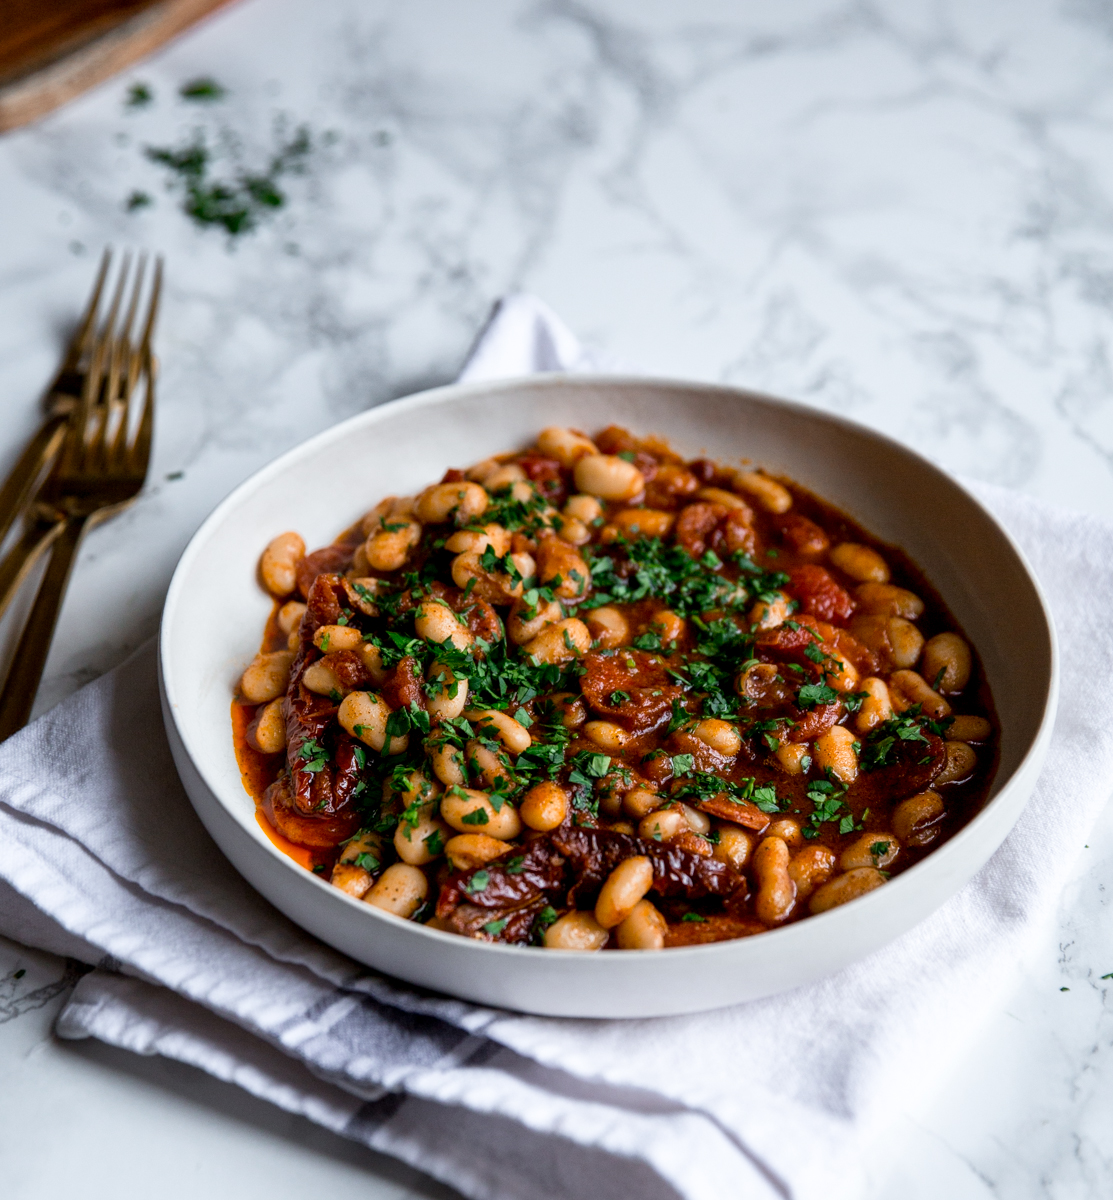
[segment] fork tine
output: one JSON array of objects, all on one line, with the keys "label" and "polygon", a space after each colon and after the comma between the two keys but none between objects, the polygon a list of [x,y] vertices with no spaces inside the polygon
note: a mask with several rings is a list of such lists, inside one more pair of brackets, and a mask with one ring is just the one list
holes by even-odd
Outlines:
[{"label": "fork tine", "polygon": [[106,247],[102,255],[100,264],[91,295],[79,324],[67,348],[61,369],[63,371],[71,371],[77,368],[86,349],[88,340],[93,327],[103,288],[108,272],[112,256],[111,247]]},{"label": "fork tine", "polygon": [[[112,341],[112,355],[106,394],[106,406],[101,445],[105,463],[121,460],[128,436],[130,407],[129,402],[137,373],[133,366],[137,353],[131,342],[131,334],[135,321],[146,272],[147,256],[142,252],[138,258],[126,314]],[[109,428],[115,417],[119,418],[109,438]]]},{"label": "fork tine", "polygon": [[140,345],[140,351],[149,352],[150,344],[160,302],[163,271],[163,260],[161,255],[156,257],[155,262],[151,294],[148,303],[148,311],[142,339]]},{"label": "fork tine", "polygon": [[131,405],[126,406],[121,428],[125,443],[121,448],[123,456],[132,463],[138,462],[141,449],[143,464],[149,456],[153,419],[153,382],[156,371],[156,364],[151,349],[151,340],[160,302],[163,267],[162,256],[156,256],[142,337],[137,347],[133,349],[131,357],[131,369],[127,385],[127,394],[130,400],[138,384],[141,372],[146,372],[147,390],[138,428],[130,448],[125,442],[131,425]]},{"label": "fork tine", "polygon": [[[131,256],[129,252],[125,257],[110,311],[101,332],[106,344],[108,359],[107,382],[104,398],[105,404],[111,404],[118,394],[122,352],[126,342],[127,332],[137,299],[134,287],[128,315],[123,322],[119,321],[120,310],[132,265]],[[137,285],[142,283],[142,262],[141,258],[137,280]]]},{"label": "fork tine", "polygon": [[127,452],[127,464],[133,473],[145,475],[148,467],[152,439],[155,396],[155,379],[157,371],[153,356],[150,352],[149,343],[145,343],[143,367],[145,386],[144,402],[139,424],[134,441]]},{"label": "fork tine", "polygon": [[83,383],[80,403],[63,452],[75,462],[89,457],[87,435],[90,417],[95,413],[105,381],[105,375],[111,364],[112,337],[130,268],[131,258],[130,252],[125,252],[109,309],[93,338],[89,361]]}]

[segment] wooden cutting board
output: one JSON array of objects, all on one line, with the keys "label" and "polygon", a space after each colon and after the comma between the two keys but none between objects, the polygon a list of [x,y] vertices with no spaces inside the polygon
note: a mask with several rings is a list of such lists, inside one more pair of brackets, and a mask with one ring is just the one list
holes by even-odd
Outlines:
[{"label": "wooden cutting board", "polygon": [[13,129],[39,118],[137,61],[230,0],[0,0],[0,132]]}]

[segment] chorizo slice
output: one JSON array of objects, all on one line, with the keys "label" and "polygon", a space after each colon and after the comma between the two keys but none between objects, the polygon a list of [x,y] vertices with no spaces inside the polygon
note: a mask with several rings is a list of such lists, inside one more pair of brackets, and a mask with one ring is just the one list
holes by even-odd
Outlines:
[{"label": "chorizo slice", "polygon": [[752,802],[733,798],[725,791],[702,801],[697,806],[699,810],[709,815],[761,833],[770,823],[771,818]]},{"label": "chorizo slice", "polygon": [[668,925],[664,944],[666,948],[701,945],[730,940],[765,932],[766,927],[755,918],[740,917],[727,914],[715,914],[692,921],[684,920]]},{"label": "chorizo slice", "polygon": [[857,804],[876,807],[887,802],[894,802],[927,789],[942,770],[947,760],[946,744],[943,739],[926,732],[923,740],[897,741],[891,751],[893,761],[879,768],[861,770],[850,789],[849,796]]},{"label": "chorizo slice", "polygon": [[790,581],[789,589],[799,601],[801,612],[815,617],[822,621],[847,620],[856,608],[856,603],[850,595],[825,568],[816,564],[804,564],[787,568]]},{"label": "chorizo slice", "polygon": [[590,652],[583,660],[584,673],[581,679],[581,690],[590,707],[607,718],[637,733],[649,731],[662,723],[671,712],[672,701],[684,693],[684,688],[670,681],[667,668],[660,659],[645,651],[623,648],[609,654]]},{"label": "chorizo slice", "polygon": [[813,521],[799,513],[790,511],[773,517],[771,522],[774,529],[779,535],[782,545],[801,556],[819,555],[824,553],[829,549],[830,541],[825,531]]}]

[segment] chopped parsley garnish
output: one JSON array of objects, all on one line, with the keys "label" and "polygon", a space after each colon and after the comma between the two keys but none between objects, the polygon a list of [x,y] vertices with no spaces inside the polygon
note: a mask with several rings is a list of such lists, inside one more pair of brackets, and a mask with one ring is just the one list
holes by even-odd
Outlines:
[{"label": "chopped parsley garnish", "polygon": [[504,917],[489,922],[482,926],[483,931],[492,937],[496,937],[503,932],[509,921],[509,917]]},{"label": "chopped parsley garnish", "polygon": [[363,852],[357,856],[353,861],[355,865],[372,874],[379,870],[381,864],[379,859],[374,855],[369,852]]},{"label": "chopped parsley garnish", "polygon": [[194,131],[190,139],[178,147],[145,147],[146,158],[168,170],[170,185],[182,194],[181,210],[197,225],[222,228],[233,238],[255,229],[263,219],[286,204],[287,196],[279,182],[286,176],[304,173],[313,146],[308,128],[300,127],[290,138],[282,134],[264,169],[247,170],[235,163],[231,174],[223,178],[213,178],[212,169],[217,154],[238,155],[238,143],[221,141],[214,152],[202,130]]},{"label": "chopped parsley garnish", "polygon": [[799,707],[806,710],[813,708],[818,705],[830,705],[838,701],[839,693],[824,683],[813,683],[802,686],[797,694],[797,702]]},{"label": "chopped parsley garnish", "polygon": [[145,107],[152,103],[155,95],[147,83],[137,82],[129,86],[125,101],[126,108],[136,109]]},{"label": "chopped parsley garnish", "polygon": [[846,807],[842,799],[848,789],[842,782],[829,779],[810,781],[805,794],[807,798],[813,805],[813,810],[803,829],[804,838],[813,839],[819,836],[822,823],[838,821],[839,834],[845,834],[861,826],[856,825],[852,814],[843,811]]},{"label": "chopped parsley garnish", "polygon": [[[866,735],[859,761],[863,770],[872,770],[889,765],[895,761],[895,752],[900,742],[928,742],[924,729],[936,736],[942,736],[954,719],[947,718],[937,721],[922,717],[920,705],[913,705],[903,713],[879,724]],[[919,761],[930,762],[930,755]]]},{"label": "chopped parsley garnish", "polygon": [[300,747],[299,756],[303,761],[299,764],[302,770],[314,774],[319,772],[327,766],[329,759],[328,751],[315,739],[309,739]]},{"label": "chopped parsley garnish", "polygon": [[179,90],[179,95],[184,99],[192,101],[214,101],[222,99],[226,93],[226,89],[210,77],[202,77],[183,84]]},{"label": "chopped parsley garnish", "polygon": [[[748,601],[748,589],[720,573],[724,563],[710,551],[697,561],[680,546],[666,545],[658,538],[648,538],[632,541],[619,537],[603,551],[591,554],[589,561],[595,592],[590,602],[593,607],[609,603],[633,602],[651,597],[667,601],[669,608],[682,616],[690,617],[714,608],[739,608]],[[633,570],[619,569],[624,557]]]},{"label": "chopped parsley garnish", "polygon": [[683,914],[680,921],[687,923],[706,923],[706,918],[695,912],[690,911]]},{"label": "chopped parsley garnish", "polygon": [[681,777],[689,775],[693,772],[695,764],[694,756],[690,754],[677,754],[672,757],[672,766],[673,772],[676,777]]},{"label": "chopped parsley garnish", "polygon": [[465,891],[469,894],[474,895],[484,891],[487,887],[490,880],[489,872],[485,869],[480,869],[474,873],[465,885]]},{"label": "chopped parsley garnish", "polygon": [[744,778],[739,784],[710,773],[695,771],[673,792],[674,797],[680,799],[694,798],[699,802],[724,793],[733,800],[750,802],[766,813],[776,813],[780,811],[775,784],[770,782],[759,786],[753,777]]},{"label": "chopped parsley garnish", "polygon": [[609,756],[589,751],[582,751],[574,756],[571,762],[571,769],[569,775],[569,782],[592,790],[596,781],[604,778],[610,770],[612,760]]},{"label": "chopped parsley garnish", "polygon": [[534,921],[531,931],[531,940],[535,945],[542,943],[545,930],[559,919],[559,915],[553,907],[546,905],[538,914]]}]

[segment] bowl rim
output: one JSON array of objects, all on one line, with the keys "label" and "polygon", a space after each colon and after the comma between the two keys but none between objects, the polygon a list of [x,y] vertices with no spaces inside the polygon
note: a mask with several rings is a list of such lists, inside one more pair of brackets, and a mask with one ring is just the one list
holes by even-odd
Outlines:
[{"label": "bowl rim", "polygon": [[[335,902],[363,912],[366,919],[404,925],[414,937],[432,939],[430,945],[449,944],[458,950],[463,942],[476,954],[517,959],[523,954],[551,956],[552,950],[467,938],[406,920],[363,903],[301,867],[275,845],[255,821],[245,822],[196,749],[178,714],[183,710],[174,695],[174,618],[183,597],[190,568],[214,532],[247,494],[281,474],[298,460],[343,437],[350,428],[376,424],[400,411],[448,403],[457,398],[529,387],[607,388],[611,387],[698,392],[745,399],[825,421],[881,444],[886,451],[909,456],[955,489],[991,523],[1023,569],[1037,601],[1047,645],[1049,669],[1043,684],[1040,722],[1027,747],[1000,789],[967,824],[937,849],[886,884],[856,899],[853,906],[840,906],[765,932],[757,939],[749,937],[699,945],[668,948],[669,963],[692,956],[737,955],[758,940],[768,949],[770,937],[790,955],[793,940],[815,937],[818,928],[847,919],[843,909],[852,907],[864,920],[876,906],[899,903],[899,897],[929,871],[943,873],[951,861],[963,858],[965,846],[976,838],[1017,781],[1026,776],[1033,763],[1041,762],[1052,734],[1059,693],[1061,662],[1057,633],[1048,600],[1028,558],[1007,529],[967,486],[915,449],[859,420],[794,400],[746,388],[674,377],[631,374],[541,372],[498,379],[445,384],[399,397],[364,410],[322,430],[286,450],[235,486],[213,509],[190,538],[177,563],[164,601],[158,636],[159,674],[164,698],[163,711],[200,778],[222,809],[253,841],[292,872],[292,887],[308,885],[326,891]],[[568,952],[598,964],[594,971],[617,970],[627,955]]]}]

